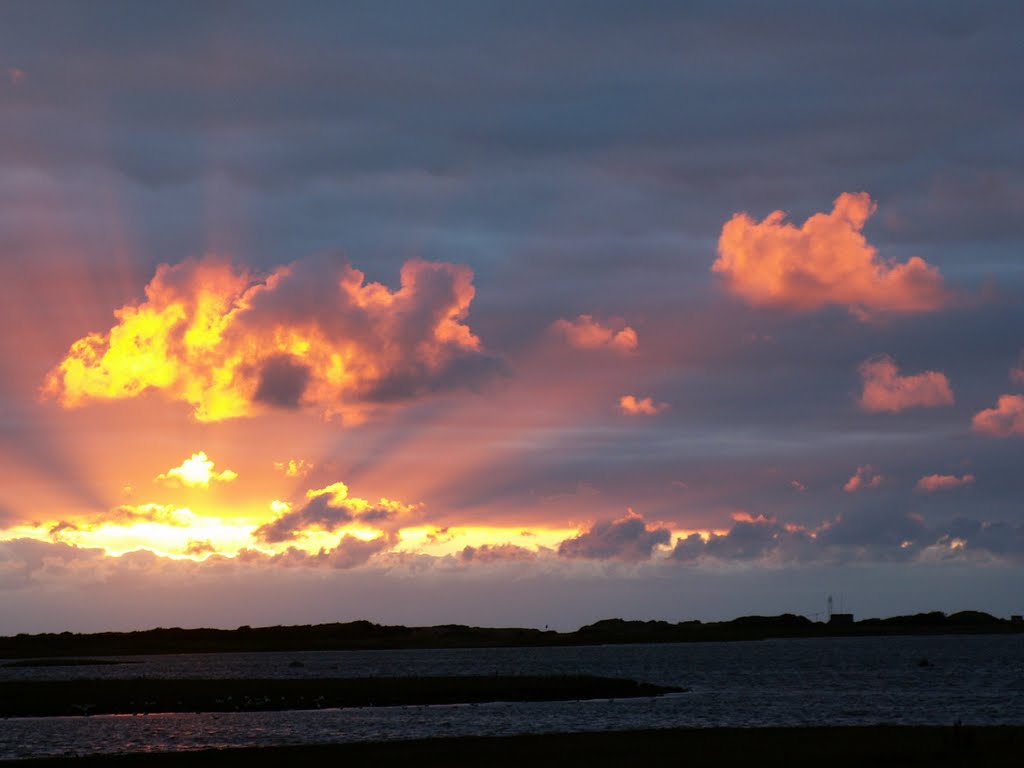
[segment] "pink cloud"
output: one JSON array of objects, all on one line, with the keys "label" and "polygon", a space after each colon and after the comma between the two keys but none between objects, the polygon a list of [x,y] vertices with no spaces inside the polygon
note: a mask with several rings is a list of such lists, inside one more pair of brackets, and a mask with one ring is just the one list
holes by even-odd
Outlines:
[{"label": "pink cloud", "polygon": [[8,79],[13,86],[17,87],[21,85],[26,77],[26,73],[22,70],[14,67],[9,67],[6,71]]},{"label": "pink cloud", "polygon": [[654,415],[666,411],[671,407],[666,403],[655,403],[651,397],[638,398],[633,395],[623,395],[619,400],[619,405],[621,412],[627,415]]},{"label": "pink cloud", "polygon": [[785,212],[777,210],[758,223],[744,213],[736,213],[723,227],[718,246],[718,257],[711,269],[723,277],[728,290],[753,305],[793,311],[812,311],[831,304],[845,306],[864,320],[874,313],[921,312],[936,310],[946,303],[947,297],[939,271],[915,255],[903,264],[879,258],[876,249],[868,244],[862,233],[863,226],[877,208],[867,193],[843,193],[835,201],[832,212],[812,215],[800,228],[785,221]]},{"label": "pink cloud", "polygon": [[851,493],[864,489],[873,489],[879,487],[884,479],[882,475],[875,473],[871,465],[863,465],[858,467],[856,471],[843,486],[844,491]]},{"label": "pink cloud", "polygon": [[863,410],[874,412],[896,412],[913,407],[936,407],[953,405],[954,396],[946,376],[942,372],[929,371],[902,377],[894,360],[886,355],[864,361],[858,368],[863,381],[863,392],[859,402]]},{"label": "pink cloud", "polygon": [[972,474],[965,474],[960,477],[953,475],[946,475],[932,474],[919,479],[915,487],[917,491],[929,493],[942,490],[946,490],[962,486],[974,484],[976,477]]},{"label": "pink cloud", "polygon": [[638,344],[638,335],[632,327],[615,323],[603,324],[588,314],[581,314],[573,320],[559,319],[551,326],[555,331],[563,336],[570,345],[582,349],[609,349],[623,353],[635,350]]},{"label": "pink cloud", "polygon": [[1024,385],[1024,353],[1022,353],[1018,359],[1017,364],[1010,370],[1009,375],[1011,381],[1017,384]]},{"label": "pink cloud", "polygon": [[1024,395],[1016,395],[1004,394],[999,397],[995,408],[986,409],[973,416],[972,427],[975,432],[996,437],[1007,437],[1018,434],[1024,434]]}]

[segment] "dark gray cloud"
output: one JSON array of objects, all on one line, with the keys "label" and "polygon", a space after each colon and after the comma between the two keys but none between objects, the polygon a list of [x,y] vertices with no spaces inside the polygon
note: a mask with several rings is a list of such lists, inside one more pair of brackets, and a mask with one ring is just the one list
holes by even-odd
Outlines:
[{"label": "dark gray cloud", "polygon": [[648,528],[644,520],[637,516],[632,516],[614,521],[601,521],[594,523],[590,529],[575,537],[561,542],[557,551],[560,556],[568,558],[602,559],[612,559],[628,561],[641,561],[649,559],[656,548],[670,543],[671,535],[669,529],[656,527]]},{"label": "dark gray cloud", "polygon": [[254,396],[255,400],[275,407],[295,409],[301,405],[302,397],[310,379],[310,368],[289,356],[277,356],[268,359],[264,362],[259,375],[259,383]]},{"label": "dark gray cloud", "polygon": [[325,493],[314,497],[301,507],[283,514],[275,520],[256,529],[253,534],[256,539],[268,543],[278,543],[294,539],[303,530],[313,529],[333,531],[352,521],[355,516],[349,504],[336,502],[331,494]]}]

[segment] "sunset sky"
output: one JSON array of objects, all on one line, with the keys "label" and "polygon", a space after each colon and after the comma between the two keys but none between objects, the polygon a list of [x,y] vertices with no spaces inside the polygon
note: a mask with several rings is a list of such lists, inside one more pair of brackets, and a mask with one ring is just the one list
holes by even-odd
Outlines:
[{"label": "sunset sky", "polygon": [[1024,612],[1024,8],[1019,2],[349,2],[11,2],[0,13],[0,633],[350,621],[575,627],[600,618],[719,619],[744,614],[823,614],[827,595],[859,617],[969,608],[1005,615]]}]

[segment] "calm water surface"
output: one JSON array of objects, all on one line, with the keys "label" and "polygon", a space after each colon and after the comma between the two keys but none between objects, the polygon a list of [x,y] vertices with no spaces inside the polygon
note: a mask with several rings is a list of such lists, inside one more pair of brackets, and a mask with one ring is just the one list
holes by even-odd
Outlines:
[{"label": "calm water surface", "polygon": [[786,639],[755,642],[577,647],[567,648],[209,654],[128,657],[134,664],[86,667],[0,668],[0,680],[145,677],[220,678],[582,674],[622,677],[689,688],[687,693],[644,699],[444,706],[377,707],[283,712],[182,714],[0,719],[0,758],[134,751],[157,751],[250,745],[318,743],[462,735],[486,735],[673,727],[904,724],[1024,724],[1024,635],[867,638]]}]

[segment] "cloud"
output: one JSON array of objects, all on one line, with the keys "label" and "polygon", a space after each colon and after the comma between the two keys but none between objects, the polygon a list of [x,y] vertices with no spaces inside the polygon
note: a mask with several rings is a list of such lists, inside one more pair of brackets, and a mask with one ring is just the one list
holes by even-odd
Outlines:
[{"label": "cloud", "polygon": [[147,503],[136,505],[122,505],[110,511],[96,517],[85,524],[86,529],[90,529],[104,525],[129,525],[141,522],[151,522],[176,527],[188,527],[194,523],[195,516],[190,509],[167,504]]},{"label": "cloud", "polygon": [[332,532],[356,520],[365,522],[380,523],[412,510],[417,506],[383,498],[376,503],[349,496],[349,489],[344,483],[338,482],[325,487],[307,491],[305,504],[297,509],[286,511],[275,520],[257,528],[253,534],[257,540],[267,543],[277,543],[297,539],[303,531],[316,530]]},{"label": "cloud", "polygon": [[1016,384],[1024,385],[1024,352],[1022,352],[1018,358],[1016,365],[1009,370],[1009,376],[1011,381]]},{"label": "cloud", "polygon": [[888,356],[881,356],[864,361],[858,369],[863,381],[863,391],[859,403],[863,410],[871,412],[898,412],[911,407],[937,407],[953,405],[954,397],[947,378],[942,372],[926,371],[919,374],[901,376],[894,360]]},{"label": "cloud", "polygon": [[237,473],[229,469],[218,472],[213,472],[214,462],[202,451],[198,451],[179,465],[157,476],[155,480],[159,482],[182,485],[190,487],[208,487],[211,482],[232,482],[238,477]]},{"label": "cloud", "polygon": [[668,403],[661,402],[656,404],[651,397],[638,398],[633,395],[622,395],[619,400],[619,405],[621,412],[627,415],[655,415],[671,408]]},{"label": "cloud", "polygon": [[467,545],[459,554],[459,558],[466,563],[521,562],[535,560],[537,556],[536,552],[523,547],[507,543],[499,545],[484,544],[476,547]]},{"label": "cloud", "polygon": [[606,326],[588,314],[581,314],[573,320],[559,319],[551,326],[555,331],[563,336],[570,345],[582,349],[608,349],[623,353],[631,352],[638,347],[638,336],[634,329],[621,323],[611,323]]},{"label": "cloud", "polygon": [[972,485],[975,481],[975,476],[972,474],[965,474],[961,476],[932,474],[933,475],[924,476],[919,479],[915,486],[916,491],[931,493],[936,491],[945,490],[967,485]]},{"label": "cloud", "polygon": [[290,459],[286,462],[282,461],[278,462],[274,462],[274,468],[282,472],[288,477],[303,477],[309,473],[313,468],[313,464],[303,459]]},{"label": "cloud", "polygon": [[673,561],[691,562],[704,557],[710,557],[725,561],[740,561],[759,560],[773,556],[785,559],[814,559],[810,553],[813,543],[813,538],[810,533],[798,527],[784,525],[772,518],[740,514],[734,516],[734,521],[729,531],[723,534],[709,533],[706,538],[696,533],[678,538],[671,554]]},{"label": "cloud", "polygon": [[342,534],[334,548],[321,548],[318,552],[312,553],[290,546],[282,552],[272,555],[267,555],[256,550],[248,550],[239,553],[239,559],[245,562],[268,562],[272,564],[287,567],[324,567],[345,570],[357,567],[366,563],[376,554],[387,550],[391,545],[391,539],[384,535],[369,540],[348,534]]},{"label": "cloud", "polygon": [[752,305],[794,311],[811,311],[832,304],[846,307],[863,319],[877,313],[920,312],[935,310],[946,304],[947,297],[939,271],[915,255],[903,264],[879,258],[875,248],[868,244],[861,231],[876,208],[867,193],[843,193],[835,201],[832,212],[812,215],[799,228],[785,221],[785,212],[776,210],[759,223],[744,213],[737,213],[723,226],[718,245],[718,257],[711,269],[724,278],[727,289]]},{"label": "cloud", "polygon": [[974,416],[972,422],[972,429],[976,432],[995,437],[1008,437],[1013,435],[1024,434],[1024,395],[1003,394],[998,399],[996,407],[983,410]]},{"label": "cloud", "polygon": [[588,530],[573,538],[562,541],[558,547],[558,554],[566,558],[611,559],[636,562],[649,559],[656,547],[670,544],[671,534],[667,528],[649,528],[641,517],[631,511],[628,515],[618,520],[597,522]]},{"label": "cloud", "polygon": [[463,322],[474,295],[471,269],[457,265],[411,259],[402,267],[399,290],[365,281],[362,271],[326,258],[309,259],[277,268],[262,278],[213,257],[160,266],[146,288],[145,300],[115,310],[117,324],[106,333],[91,333],[74,342],[63,360],[47,375],[41,393],[71,408],[90,401],[135,397],[151,389],[192,406],[196,420],[211,421],[251,415],[267,409],[316,408],[328,416],[338,415],[358,421],[372,405],[417,398],[433,392],[473,386],[502,368],[500,362],[482,351],[480,341]]},{"label": "cloud", "polygon": [[862,465],[857,467],[854,475],[850,477],[844,485],[843,490],[848,493],[852,493],[864,489],[873,489],[879,487],[884,479],[882,475],[875,473],[871,465]]},{"label": "cloud", "polygon": [[23,84],[26,77],[26,74],[24,70],[14,67],[8,67],[5,71],[8,80],[12,86],[17,87]]}]

